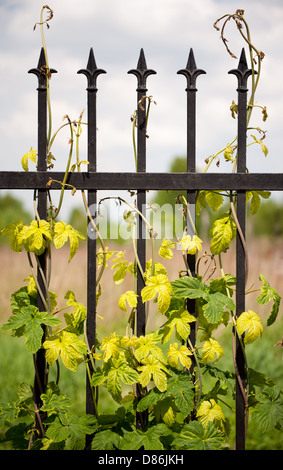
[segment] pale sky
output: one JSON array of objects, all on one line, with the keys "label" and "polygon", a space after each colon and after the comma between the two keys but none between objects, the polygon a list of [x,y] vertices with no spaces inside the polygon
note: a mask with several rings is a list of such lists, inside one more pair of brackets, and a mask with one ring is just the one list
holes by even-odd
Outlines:
[{"label": "pale sky", "polygon": [[[197,162],[199,169],[203,168],[204,159],[226,145],[236,134],[236,121],[231,118],[229,108],[232,101],[237,99],[235,75],[228,75],[228,71],[237,67],[238,61],[228,55],[212,23],[225,13],[233,13],[239,8],[245,10],[245,18],[249,24],[254,45],[265,53],[261,83],[257,95],[257,103],[267,107],[269,118],[264,124],[258,111],[251,122],[267,131],[265,143],[269,151],[268,157],[264,156],[259,146],[249,150],[247,163],[250,172],[283,172],[282,144],[283,66],[283,4],[281,0],[182,0],[87,0],[80,2],[73,0],[52,0],[48,3],[55,13],[45,34],[50,66],[58,71],[51,80],[51,91],[54,132],[62,123],[62,117],[66,114],[75,120],[86,106],[86,77],[77,74],[78,69],[86,67],[90,46],[94,49],[97,66],[108,72],[98,77],[97,113],[98,131],[98,171],[134,171],[130,118],[136,106],[136,78],[127,71],[136,67],[140,49],[144,49],[148,67],[158,72],[148,78],[148,92],[158,104],[152,108],[149,124],[147,171],[167,171],[174,156],[186,154],[186,81],[177,71],[186,66],[189,50],[193,48],[197,66],[207,72],[197,80]],[[27,71],[37,65],[41,44],[39,27],[33,32],[33,26],[39,20],[40,10],[47,0],[0,0],[0,116],[1,170],[21,170],[21,157],[32,147],[37,149],[37,79]],[[68,133],[63,133],[55,146],[56,170],[63,171],[68,153]],[[238,57],[244,44],[231,22],[227,34],[231,48]],[[231,166],[223,164],[219,169],[213,167],[210,171],[231,171]],[[86,160],[84,135],[81,144],[81,158]]]}]

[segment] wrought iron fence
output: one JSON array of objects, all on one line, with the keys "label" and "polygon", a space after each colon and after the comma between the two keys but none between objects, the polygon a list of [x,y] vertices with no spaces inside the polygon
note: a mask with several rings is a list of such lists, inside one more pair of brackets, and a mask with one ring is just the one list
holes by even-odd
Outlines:
[{"label": "wrought iron fence", "polygon": [[[245,237],[246,203],[246,190],[267,190],[276,191],[283,190],[283,175],[278,173],[267,174],[246,172],[247,92],[247,82],[251,72],[247,65],[244,49],[243,48],[237,69],[228,72],[236,76],[238,97],[238,123],[237,138],[238,142],[237,173],[196,173],[196,82],[199,75],[206,72],[197,68],[192,49],[190,51],[186,67],[176,72],[186,77],[187,121],[187,171],[183,173],[154,173],[146,171],[146,102],[139,106],[140,102],[147,93],[147,78],[156,71],[147,68],[144,53],[141,49],[137,67],[127,72],[136,76],[137,80],[137,172],[97,172],[97,79],[100,74],[107,73],[103,69],[97,68],[92,48],[86,68],[77,72],[87,77],[88,167],[87,172],[75,173],[70,171],[66,183],[71,186],[65,186],[66,191],[71,187],[87,191],[89,206],[97,204],[97,190],[137,190],[137,210],[142,213],[146,203],[146,191],[151,190],[174,190],[187,191],[188,203],[194,203],[197,190],[234,190],[237,194],[237,216],[242,233]],[[29,189],[38,191],[38,214],[41,219],[47,219],[47,184],[51,175],[53,180],[63,181],[64,173],[47,170],[47,81],[44,69],[45,63],[44,52],[42,48],[37,67],[29,70],[38,77],[38,164],[36,172],[8,171],[0,171],[0,189]],[[90,347],[95,346],[96,326],[96,294],[94,286],[96,285],[96,239],[88,237],[87,244],[88,253],[87,270],[87,336]],[[236,364],[240,378],[236,383],[236,449],[245,449],[245,403],[242,391],[246,380],[243,353],[238,340],[236,347]],[[237,281],[236,302],[236,315],[239,316],[245,309],[245,289],[246,277],[245,266],[246,256],[241,238],[238,231],[236,242],[236,277]],[[145,335],[145,307],[139,295],[137,309],[137,335]],[[146,257],[146,241],[144,236],[137,236],[137,249],[141,267],[145,269]],[[43,349],[37,352],[36,363],[40,379],[44,384],[45,357]],[[94,414],[94,405],[89,382],[86,378],[86,413]],[[188,255],[188,261],[191,273],[195,275],[195,255]],[[137,278],[137,289],[139,294],[144,285],[143,277],[138,269]],[[34,384],[37,403],[40,403],[40,390],[36,379]],[[139,216],[137,231],[141,234],[144,229],[144,221]],[[44,274],[46,269],[46,261],[44,253],[40,258],[40,264]],[[38,270],[39,283],[43,294],[46,286]],[[192,328],[190,337],[191,343],[195,344],[196,331]],[[190,300],[189,311],[196,315],[194,301]],[[52,190],[61,189],[61,185],[53,181]],[[38,302],[39,309],[45,311],[40,296]],[[57,71],[50,69],[52,74]]]}]

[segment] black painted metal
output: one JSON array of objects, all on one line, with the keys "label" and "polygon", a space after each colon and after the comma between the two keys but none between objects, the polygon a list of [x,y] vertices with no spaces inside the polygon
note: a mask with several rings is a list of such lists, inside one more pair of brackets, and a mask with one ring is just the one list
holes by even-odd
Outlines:
[{"label": "black painted metal", "polygon": [[[193,205],[195,201],[195,192],[199,190],[220,190],[233,191],[237,201],[237,215],[243,235],[245,232],[245,190],[269,190],[274,191],[283,190],[283,175],[276,173],[266,175],[246,173],[246,132],[247,80],[251,72],[247,67],[244,51],[242,52],[238,68],[228,72],[237,76],[238,83],[238,160],[237,173],[232,174],[214,173],[204,174],[196,173],[195,155],[196,151],[196,78],[205,71],[197,69],[192,49],[190,50],[187,66],[177,73],[184,75],[187,81],[187,173],[146,173],[146,115],[147,103],[143,98],[147,92],[147,77],[157,72],[147,68],[143,49],[140,53],[137,68],[128,71],[137,77],[137,171],[133,173],[107,173],[97,172],[96,130],[96,108],[97,88],[96,83],[98,75],[106,71],[97,68],[91,48],[86,69],[82,69],[77,72],[87,77],[88,141],[88,172],[69,174],[67,183],[88,192],[88,206],[97,204],[97,190],[137,190],[137,208],[142,212],[146,202],[146,190],[186,190],[189,204]],[[38,211],[40,218],[46,218],[47,196],[46,185],[50,178],[59,181],[63,180],[64,172],[47,171],[46,155],[47,130],[47,104],[46,73],[44,53],[42,49],[37,68],[29,70],[38,77],[38,167],[36,172],[0,172],[0,189],[29,189],[38,191]],[[88,237],[87,298],[87,335],[90,347],[95,344],[96,324],[96,240]],[[240,385],[245,386],[245,375],[242,352],[237,341],[236,348],[236,360],[242,384],[236,384],[236,449],[245,449],[245,404]],[[237,281],[236,312],[238,316],[245,308],[245,284],[246,280],[245,263],[245,254],[242,243],[238,234],[236,255]],[[39,372],[40,382],[35,381],[35,403],[40,404],[39,396],[45,382],[45,361],[44,354],[39,352],[36,358],[36,364]],[[137,335],[145,334],[145,305],[139,302],[137,316]],[[139,236],[137,248],[142,267],[145,268],[146,250],[145,237]],[[94,405],[88,382],[87,381],[86,402],[87,413],[94,413]],[[188,257],[189,266],[193,275],[195,271],[195,257]],[[143,288],[143,279],[139,272],[137,283],[138,293]],[[52,181],[51,190],[61,190],[61,184]],[[138,223],[138,233],[142,234],[144,227],[140,217]],[[45,254],[41,258],[41,266],[45,271]],[[194,330],[190,338],[194,345],[195,333]],[[40,310],[44,309],[40,298],[38,303]],[[50,73],[57,72],[51,68]],[[41,284],[44,291],[42,279]]]},{"label": "black painted metal", "polygon": [[[197,90],[196,85],[196,80],[199,75],[207,73],[203,70],[197,68],[192,48],[190,51],[186,68],[178,71],[177,73],[185,76],[187,82],[187,86],[186,90],[187,94],[187,173],[196,173],[196,94]],[[187,210],[190,211],[190,217],[187,217],[187,234],[192,236],[194,233],[194,228],[191,224],[191,219],[195,227],[195,213],[196,191],[188,186],[186,187],[187,191],[187,200],[188,206]],[[187,259],[188,267],[191,275],[195,277],[196,261],[196,255],[187,254]],[[194,347],[196,341],[197,321],[191,324],[191,330],[189,338],[192,346]],[[197,318],[197,312],[195,306],[195,300],[191,299],[187,299],[187,307],[189,312]],[[194,374],[196,365],[194,357],[192,357],[192,363],[189,371]]]},{"label": "black painted metal", "polygon": [[[87,108],[88,130],[88,171],[96,172],[97,166],[97,113],[96,108],[97,86],[97,78],[100,74],[107,73],[102,69],[98,69],[96,63],[94,56],[93,49],[91,48],[86,69],[80,69],[77,74],[84,74],[87,78]],[[97,246],[95,237],[88,237],[87,242],[87,248],[88,258],[87,267],[87,309],[86,332],[88,343],[90,349],[95,346],[96,326],[96,248]],[[86,412],[90,414],[95,414],[95,405],[89,380],[88,373],[86,376]],[[97,197],[97,191],[94,186],[88,190],[87,201],[92,214],[96,213]],[[92,374],[92,364],[89,363],[90,374]]]},{"label": "black painted metal", "polygon": [[[45,55],[42,47],[37,68],[33,68],[28,72],[35,74],[38,79],[38,166],[38,171],[47,172],[47,73]],[[44,350],[40,349],[35,355],[34,360],[36,371],[34,382],[34,401],[38,409],[43,405],[40,398],[41,394],[45,392],[47,380],[47,370]],[[47,219],[47,189],[42,188],[37,190],[37,211],[40,219]],[[41,274],[41,269],[46,279],[46,251],[39,256],[39,265],[37,273],[38,282],[43,296],[46,297],[46,287],[43,276]],[[38,295],[37,303],[40,311],[46,311],[41,295]],[[36,425],[39,434],[43,436],[38,416],[36,415],[37,420]],[[44,418],[44,414],[40,411],[41,423]],[[56,71],[52,69],[49,73],[55,73]],[[43,342],[45,338],[45,326],[44,331]]]},{"label": "black painted metal", "polygon": [[[83,172],[79,173],[70,173],[67,178],[66,182],[79,190],[83,189],[88,190],[94,188],[97,190],[125,190],[125,188],[151,190],[185,190],[189,189],[195,191],[201,188],[204,190],[225,190],[229,191],[234,190],[259,190],[282,191],[283,177],[280,173],[236,173],[228,173],[226,174],[218,173],[137,173],[119,172],[115,173],[107,172]],[[62,181],[64,177],[64,172],[40,172],[2,171],[0,181],[0,189],[44,189],[51,176],[54,180]],[[51,186],[52,190],[60,190],[62,186],[54,181]],[[64,190],[69,191],[70,187],[66,186]]]},{"label": "black painted metal", "polygon": [[[147,102],[146,98],[147,88],[147,77],[152,74],[156,73],[153,69],[148,69],[143,49],[141,49],[139,58],[136,69],[131,69],[128,73],[136,76],[137,80],[137,114],[136,118],[137,134],[137,175],[146,174],[146,130]],[[144,279],[143,275],[146,265],[146,229],[144,221],[139,215],[137,218],[137,250],[140,267],[137,265],[137,292],[140,292],[144,286]],[[142,300],[140,295],[137,303],[136,326],[136,333],[138,336],[146,334],[146,316],[145,305]],[[137,190],[137,210],[146,218],[146,190],[143,188]],[[136,421],[138,428],[144,428],[144,425],[147,421],[147,413],[138,413]],[[144,391],[141,387],[137,387],[136,391],[139,400],[144,395]]]},{"label": "black painted metal", "polygon": [[[235,74],[238,80],[238,133],[237,171],[243,174],[246,170],[246,139],[247,117],[247,91],[248,93],[247,83],[248,77],[252,74],[252,70],[248,68],[244,49],[243,48],[239,62],[238,69],[232,70],[228,73]],[[236,446],[237,450],[243,450],[245,446],[246,403],[245,394],[247,377],[246,376],[244,352],[236,334],[236,365],[238,372],[238,379],[236,382],[236,426],[237,430],[236,437]],[[237,281],[236,304],[236,317],[240,316],[245,310],[246,265],[245,249],[238,231],[236,242],[236,277]],[[245,238],[246,220],[246,195],[245,191],[237,191],[237,218],[243,235]]]}]

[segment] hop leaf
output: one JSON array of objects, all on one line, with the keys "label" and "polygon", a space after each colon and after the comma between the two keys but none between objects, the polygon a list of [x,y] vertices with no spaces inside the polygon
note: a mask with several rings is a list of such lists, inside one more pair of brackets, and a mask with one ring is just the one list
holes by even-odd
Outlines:
[{"label": "hop leaf", "polygon": [[266,305],[269,301],[273,301],[273,305],[271,311],[271,312],[267,321],[267,326],[268,326],[272,325],[275,321],[277,317],[281,300],[281,296],[278,293],[276,289],[271,287],[270,284],[261,273],[260,276],[260,280],[264,283],[261,287],[261,293],[257,298],[257,302],[262,305]]},{"label": "hop leaf", "polygon": [[263,329],[259,316],[254,312],[248,309],[248,312],[244,312],[238,317],[237,322],[237,327],[240,335],[246,332],[244,340],[245,343],[251,343],[255,341],[258,337],[262,335]]},{"label": "hop leaf", "polygon": [[123,294],[120,296],[118,304],[120,309],[126,312],[127,310],[127,303],[132,308],[136,307],[137,305],[137,294],[133,291],[127,291],[127,292]]},{"label": "hop leaf", "polygon": [[192,421],[191,423],[185,424],[180,433],[174,440],[172,444],[173,444],[174,448],[182,450],[218,450],[223,449],[222,445],[223,439],[219,433],[219,431],[210,421],[206,427],[203,427],[202,423],[198,421]]},{"label": "hop leaf", "polygon": [[8,322],[3,325],[3,330],[14,330],[21,331],[21,336],[26,336],[26,341],[25,345],[28,351],[32,353],[36,352],[40,349],[41,345],[41,341],[43,336],[43,330],[41,325],[44,324],[50,326],[56,326],[60,324],[61,320],[56,318],[52,315],[46,312],[39,312],[38,308],[33,305],[27,305],[26,307],[22,307],[17,313],[9,318]]},{"label": "hop leaf", "polygon": [[205,364],[210,361],[212,361],[215,357],[216,355],[216,361],[218,361],[223,354],[224,353],[223,349],[220,345],[215,339],[211,338],[209,340],[205,341],[205,342],[202,349],[202,359]]},{"label": "hop leaf", "polygon": [[18,222],[10,223],[3,228],[0,233],[2,235],[10,235],[9,239],[12,250],[16,252],[22,252],[23,246],[23,241],[21,233],[24,226],[21,220]]},{"label": "hop leaf", "polygon": [[234,239],[236,235],[236,226],[234,221],[230,215],[225,215],[215,221],[212,227],[210,234],[212,238],[210,247],[211,253],[215,255],[227,250],[231,243],[232,239]]},{"label": "hop leaf", "polygon": [[31,162],[36,163],[37,159],[37,150],[36,150],[31,147],[29,152],[28,152],[22,157],[21,162],[22,166],[25,171],[27,171],[29,170],[28,165],[28,160],[33,161]]},{"label": "hop leaf", "polygon": [[151,277],[146,281],[146,286],[142,289],[141,294],[143,302],[153,299],[158,294],[157,302],[158,300],[158,308],[161,313],[165,313],[170,305],[170,301],[172,292],[172,287],[169,281],[167,276],[163,274],[159,274]]},{"label": "hop leaf", "polygon": [[29,226],[24,226],[21,232],[20,236],[22,240],[27,251],[33,252],[37,254],[42,254],[45,249],[46,245],[46,238],[50,240],[51,238],[51,234],[50,225],[47,221],[43,220],[33,220]]},{"label": "hop leaf", "polygon": [[161,337],[157,332],[153,333],[150,333],[144,336],[143,335],[138,338],[139,341],[136,344],[134,354],[136,358],[139,362],[144,359],[150,354],[154,357],[159,361],[166,362],[166,359],[160,347],[157,346],[157,343],[160,341]]},{"label": "hop leaf", "polygon": [[51,365],[57,360],[60,355],[65,367],[72,371],[76,371],[80,360],[82,361],[83,355],[87,353],[87,345],[75,334],[65,331],[63,331],[58,334],[50,337],[43,344],[43,346],[46,350],[46,358],[47,362]]},{"label": "hop leaf", "polygon": [[101,350],[105,351],[104,352],[104,354],[103,359],[106,363],[111,357],[116,358],[119,356],[119,339],[114,332],[108,337],[103,338],[101,345]]},{"label": "hop leaf", "polygon": [[163,364],[152,355],[150,355],[141,361],[143,365],[138,367],[138,370],[141,371],[139,377],[139,381],[144,388],[151,382],[152,377],[158,390],[162,392],[166,390],[167,386],[167,377],[165,373],[166,371],[169,375],[169,372]]},{"label": "hop leaf", "polygon": [[79,239],[85,239],[85,237],[78,231],[71,226],[72,225],[67,224],[63,221],[55,223],[54,229],[54,244],[56,249],[61,248],[69,239],[70,245],[70,252],[69,263],[73,257],[76,253],[79,246]]},{"label": "hop leaf", "polygon": [[195,235],[191,238],[191,236],[187,235],[180,241],[182,251],[187,251],[188,253],[193,255],[197,253],[197,251],[202,251],[202,241],[199,237]]},{"label": "hop leaf", "polygon": [[266,157],[268,153],[268,151],[267,147],[263,144],[262,140],[257,139],[253,134],[252,136],[256,143],[260,144],[262,151],[263,152]]},{"label": "hop leaf", "polygon": [[198,410],[197,415],[200,419],[200,421],[205,428],[208,424],[210,422],[214,423],[216,425],[221,427],[224,421],[225,421],[225,417],[221,408],[215,401],[216,400],[212,399],[208,401],[206,400],[202,402]]},{"label": "hop leaf", "polygon": [[169,319],[164,325],[164,330],[163,343],[167,342],[170,338],[174,332],[175,328],[178,336],[179,335],[183,340],[187,339],[190,333],[190,323],[195,322],[196,318],[193,316],[186,310],[185,311],[183,307],[178,310],[173,310],[170,315]]},{"label": "hop leaf", "polygon": [[158,253],[160,254],[158,255],[165,259],[172,259],[173,257],[173,253],[171,249],[172,248],[174,248],[175,243],[170,240],[167,240],[164,238]]},{"label": "hop leaf", "polygon": [[191,366],[192,361],[191,360],[188,356],[192,354],[187,347],[183,345],[178,348],[178,343],[172,343],[174,344],[170,344],[170,347],[167,353],[168,361],[171,366],[177,368],[179,368],[179,360],[181,364],[181,365],[187,368],[188,370]]}]

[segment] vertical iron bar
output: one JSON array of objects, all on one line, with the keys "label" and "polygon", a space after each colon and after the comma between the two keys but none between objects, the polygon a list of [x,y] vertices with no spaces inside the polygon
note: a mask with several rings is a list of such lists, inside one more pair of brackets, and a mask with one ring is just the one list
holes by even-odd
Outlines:
[{"label": "vertical iron bar", "polygon": [[[137,69],[131,69],[128,73],[136,75],[137,79],[137,131],[137,173],[146,173],[146,115],[147,103],[145,98],[147,90],[146,83],[147,77],[151,74],[157,73],[147,67],[143,49],[141,49],[137,67]],[[136,330],[137,336],[144,335],[146,322],[145,313],[145,306],[139,294],[144,286],[144,281],[143,276],[139,269],[137,269],[137,286],[138,300],[137,307]],[[137,251],[141,267],[143,271],[145,270],[146,260],[146,235],[144,222],[141,217],[137,217]],[[145,216],[146,194],[146,190],[137,190],[137,210]]]},{"label": "vertical iron bar", "polygon": [[[203,70],[197,68],[192,48],[190,50],[187,65],[185,69],[181,69],[177,73],[185,76],[187,80],[187,86],[186,90],[187,94],[187,172],[196,172],[196,94],[197,90],[196,85],[196,80],[199,75],[207,73]],[[195,227],[195,210],[196,196],[195,192],[188,189],[187,194],[188,209],[190,212],[190,217]],[[194,278],[196,273],[195,274],[196,255],[187,254],[187,261],[190,273]],[[193,322],[191,325],[191,330],[189,338],[192,345],[194,348],[196,340],[197,322]],[[195,300],[191,299],[187,299],[187,308],[190,313],[197,318],[197,314],[195,306]],[[187,235],[193,236],[195,233],[189,217],[187,215]],[[194,373],[196,365],[194,358],[192,356],[192,364],[190,370],[191,374]]]},{"label": "vertical iron bar", "polygon": [[[252,71],[248,68],[244,49],[242,49],[238,69],[231,70],[229,73],[237,75],[238,81],[238,124],[237,135],[238,139],[237,170],[238,173],[246,173],[246,143],[247,121],[247,80]],[[236,433],[235,446],[236,450],[245,450],[246,418],[246,398],[243,393],[246,389],[246,369],[243,344],[235,333],[236,339],[236,358],[236,373],[239,377],[236,381]],[[237,232],[236,245],[236,277],[237,281],[236,300],[236,317],[239,317],[245,310],[246,261],[246,259],[244,247],[238,230]],[[243,236],[245,238],[246,218],[246,195],[245,191],[237,191],[237,207],[236,209],[238,222]]]},{"label": "vertical iron bar", "polygon": [[[132,69],[127,73],[134,74],[137,78],[137,165],[137,173],[146,173],[146,111],[147,107],[146,96],[147,89],[146,84],[147,77],[151,74],[155,74],[155,71],[147,68],[146,62],[143,49],[141,49],[137,67],[137,69]],[[136,322],[136,336],[146,335],[146,320],[145,305],[142,301],[140,293],[144,285],[144,281],[143,274],[137,265],[137,292],[138,296]],[[139,215],[137,218],[137,253],[141,269],[145,272],[146,260],[146,229],[144,221]],[[143,189],[137,191],[137,210],[146,217],[146,191]],[[148,416],[147,411],[136,414],[136,422],[137,428],[144,429]],[[141,387],[137,386],[136,390],[138,401],[144,395],[144,391]]]},{"label": "vertical iron bar", "polygon": [[[90,50],[88,62],[86,69],[80,69],[77,73],[86,75],[88,81],[87,94],[87,99],[88,145],[88,171],[97,172],[97,117],[96,106],[97,90],[96,83],[98,74],[107,73],[102,69],[97,68],[92,47]],[[96,330],[96,248],[97,244],[95,235],[92,231],[93,237],[88,235],[87,246],[87,309],[86,332],[89,348],[91,349],[95,346]],[[89,380],[88,373],[86,379],[86,414],[95,414],[95,405]],[[97,195],[97,191],[94,187],[88,191],[87,203],[93,218],[96,213]],[[93,371],[90,361],[89,363],[90,375]]]},{"label": "vertical iron bar", "polygon": [[[38,154],[37,171],[47,171],[47,73],[56,73],[55,69],[47,70],[44,50],[42,47],[37,67],[28,71],[34,74],[38,77]],[[38,409],[42,406],[40,395],[45,392],[48,376],[46,365],[45,351],[42,347],[35,355],[34,361],[35,365],[34,394],[34,401]],[[46,290],[44,280],[39,269],[41,269],[44,276],[46,276],[46,264],[47,252],[46,251],[38,257],[39,263],[37,270],[37,278],[42,294],[46,299]],[[47,189],[38,189],[37,213],[40,219],[47,219]],[[37,304],[40,312],[46,310],[43,300],[38,293]],[[41,436],[41,427],[36,414],[36,426]],[[44,332],[42,342],[45,340],[46,326],[42,325]],[[40,412],[39,416],[42,422],[44,414]]]}]

